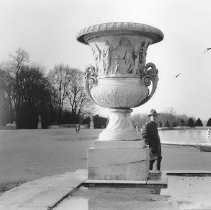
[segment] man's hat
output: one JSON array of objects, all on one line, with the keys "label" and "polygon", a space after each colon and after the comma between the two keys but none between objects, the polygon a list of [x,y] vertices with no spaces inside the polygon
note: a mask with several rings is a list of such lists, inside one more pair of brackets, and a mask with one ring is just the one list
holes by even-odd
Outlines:
[{"label": "man's hat", "polygon": [[148,115],[149,116],[151,116],[156,115],[156,116],[161,114],[157,113],[155,109],[152,109]]}]

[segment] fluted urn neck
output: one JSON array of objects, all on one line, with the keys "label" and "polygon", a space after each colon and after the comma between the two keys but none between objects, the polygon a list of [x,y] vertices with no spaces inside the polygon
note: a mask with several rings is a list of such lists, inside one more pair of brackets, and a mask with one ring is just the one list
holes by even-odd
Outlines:
[{"label": "fluted urn neck", "polygon": [[85,28],[81,30],[80,31],[77,35],[77,40],[82,43],[84,44],[88,44],[89,39],[95,38],[101,36],[110,34],[111,35],[116,35],[121,34],[121,35],[125,34],[130,35],[136,35],[145,36],[151,38],[152,42],[151,44],[153,44],[159,42],[163,40],[164,36],[161,30],[152,26],[144,24],[131,22],[112,22],[108,23],[105,23],[93,25]]}]

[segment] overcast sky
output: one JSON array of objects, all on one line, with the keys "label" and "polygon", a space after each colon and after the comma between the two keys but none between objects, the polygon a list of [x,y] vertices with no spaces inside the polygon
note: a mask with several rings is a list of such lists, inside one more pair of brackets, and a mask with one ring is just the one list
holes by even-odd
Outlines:
[{"label": "overcast sky", "polygon": [[[42,64],[48,71],[56,64],[62,63],[84,70],[85,66],[92,62],[92,56],[91,49],[87,46],[77,42],[75,37],[80,29],[95,24],[106,22],[135,22],[148,24],[163,30],[165,40],[149,47],[148,51],[147,62],[154,62],[159,70],[159,83],[157,91],[148,103],[134,110],[135,112],[146,113],[152,108],[156,109],[161,112],[173,107],[177,114],[185,114],[206,120],[211,116],[211,51],[204,53],[205,49],[211,46],[211,0],[0,0],[0,62],[8,59],[8,55],[14,52],[16,48],[20,47],[28,51],[32,62]],[[181,73],[179,77],[174,76]]]}]

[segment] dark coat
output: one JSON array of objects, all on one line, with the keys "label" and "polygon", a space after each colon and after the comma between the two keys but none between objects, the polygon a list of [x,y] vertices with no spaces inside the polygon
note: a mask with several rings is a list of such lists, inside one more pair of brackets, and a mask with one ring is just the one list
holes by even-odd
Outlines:
[{"label": "dark coat", "polygon": [[148,147],[151,148],[152,155],[157,156],[159,158],[161,158],[161,147],[160,138],[158,133],[157,124],[156,122],[151,121],[147,123],[146,123],[143,128],[142,133],[142,137],[145,141],[145,144],[150,146]]}]

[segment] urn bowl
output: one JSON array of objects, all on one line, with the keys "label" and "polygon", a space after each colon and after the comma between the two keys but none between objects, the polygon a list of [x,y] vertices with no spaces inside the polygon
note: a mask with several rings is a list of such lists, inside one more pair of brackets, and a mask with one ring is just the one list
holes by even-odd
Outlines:
[{"label": "urn bowl", "polygon": [[[107,23],[91,26],[80,31],[77,37],[78,41],[79,41],[90,46],[93,52],[93,65],[87,68],[86,73],[87,78],[86,83],[86,90],[90,98],[97,104],[103,107],[112,108],[130,108],[139,106],[149,100],[154,93],[157,86],[158,77],[157,76],[158,72],[154,64],[150,63],[146,64],[146,60],[147,50],[150,45],[160,41],[163,39],[163,33],[158,29],[148,25],[135,23],[123,22],[117,22],[113,23]],[[149,92],[148,86],[152,84],[152,87]]]},{"label": "urn bowl", "polygon": [[147,97],[149,93],[148,89],[145,85],[140,82],[140,78],[100,78],[102,79],[98,79],[98,84],[90,89],[90,93],[95,102],[102,107],[111,108],[129,108],[136,107],[144,101]]}]

